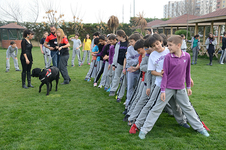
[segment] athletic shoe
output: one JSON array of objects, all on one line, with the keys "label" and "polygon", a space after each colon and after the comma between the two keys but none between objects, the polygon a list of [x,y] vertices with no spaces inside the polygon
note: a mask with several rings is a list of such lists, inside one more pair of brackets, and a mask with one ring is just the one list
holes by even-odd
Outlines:
[{"label": "athletic shoe", "polygon": [[136,134],[137,131],[139,131],[137,127],[136,128],[136,124],[133,124],[130,129],[129,132],[131,134]]},{"label": "athletic shoe", "polygon": [[110,87],[109,89],[105,92],[110,92]]},{"label": "athletic shoe", "polygon": [[94,83],[94,87],[98,86],[97,85],[97,83]]},{"label": "athletic shoe", "polygon": [[122,114],[126,115],[127,113],[127,109],[125,109]]},{"label": "athletic shoe", "polygon": [[20,69],[16,69],[16,71],[22,71]]},{"label": "athletic shoe", "polygon": [[87,64],[90,65],[90,63]]},{"label": "athletic shoe", "polygon": [[139,133],[139,138],[141,139],[145,139],[146,134],[141,131]]},{"label": "athletic shoe", "polygon": [[104,86],[100,85],[99,84],[98,88],[102,88]]},{"label": "athletic shoe", "polygon": [[91,82],[91,79],[87,79],[87,82]]},{"label": "athletic shoe", "polygon": [[121,102],[121,99],[119,98],[118,97],[116,101],[119,103]]},{"label": "athletic shoe", "polygon": [[131,126],[136,122],[132,120],[130,121],[128,121],[128,126]]},{"label": "athletic shoe", "polygon": [[87,79],[89,78],[85,78],[85,81],[89,80]]},{"label": "athletic shoe", "polygon": [[206,129],[203,129],[203,130],[199,132],[201,134],[207,137],[209,137],[209,134]]},{"label": "athletic shoe", "polygon": [[126,105],[126,101],[122,104],[125,105]]},{"label": "athletic shoe", "polygon": [[190,126],[186,123],[182,124],[179,125],[185,128],[190,128]]},{"label": "athletic shoe", "polygon": [[109,97],[110,96],[114,96],[115,94],[115,92],[114,91],[110,91]]},{"label": "athletic shoe", "polygon": [[191,65],[194,65],[194,63],[191,63]]},{"label": "athletic shoe", "polygon": [[80,63],[78,66],[81,67]]},{"label": "athletic shoe", "polygon": [[129,119],[130,115],[125,115],[125,118],[124,116],[123,121],[128,122],[128,117]]},{"label": "athletic shoe", "polygon": [[109,89],[105,87],[104,90],[107,91]]},{"label": "athletic shoe", "polygon": [[81,67],[83,65],[81,62]]},{"label": "athletic shoe", "polygon": [[197,62],[194,63],[197,64]]},{"label": "athletic shoe", "polygon": [[223,64],[225,63],[221,63],[219,64]]},{"label": "athletic shoe", "polygon": [[8,69],[4,72],[9,72],[9,69]]},{"label": "athletic shoe", "polygon": [[71,65],[71,67],[74,67],[74,65]]}]

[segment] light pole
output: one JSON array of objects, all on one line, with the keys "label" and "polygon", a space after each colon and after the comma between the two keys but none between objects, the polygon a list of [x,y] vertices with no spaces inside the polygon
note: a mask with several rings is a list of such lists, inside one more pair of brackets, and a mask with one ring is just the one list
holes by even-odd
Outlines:
[{"label": "light pole", "polygon": [[133,15],[135,18],[135,0],[133,0],[134,4],[134,15]]}]

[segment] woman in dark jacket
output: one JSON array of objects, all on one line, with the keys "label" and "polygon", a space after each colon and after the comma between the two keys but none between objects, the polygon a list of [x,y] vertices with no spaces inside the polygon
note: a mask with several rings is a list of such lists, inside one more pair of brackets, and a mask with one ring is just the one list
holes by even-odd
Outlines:
[{"label": "woman in dark jacket", "polygon": [[[33,48],[31,41],[30,41],[33,37],[34,36],[34,32],[30,30],[26,30],[23,32],[23,36],[24,38],[22,39],[21,46],[21,54],[20,58],[22,66],[22,88],[28,89],[26,88],[30,87],[34,88],[33,87],[31,84],[31,69],[33,61],[32,54],[31,49],[32,51],[32,46]],[[25,82],[26,76],[27,75],[28,86],[26,86]]]}]

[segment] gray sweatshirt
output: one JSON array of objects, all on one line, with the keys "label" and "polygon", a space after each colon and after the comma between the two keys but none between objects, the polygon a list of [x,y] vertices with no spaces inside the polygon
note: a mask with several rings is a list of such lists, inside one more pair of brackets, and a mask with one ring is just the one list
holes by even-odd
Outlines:
[{"label": "gray sweatshirt", "polygon": [[114,54],[112,66],[116,66],[117,68],[117,63],[119,50],[120,46],[120,42],[118,42],[115,47],[115,53]]},{"label": "gray sweatshirt", "polygon": [[13,48],[12,47],[11,45],[10,45],[7,50],[6,53],[7,59],[9,56],[9,54],[16,52],[15,54],[15,58],[17,56],[18,52],[18,48],[17,47]]},{"label": "gray sweatshirt", "polygon": [[138,61],[139,55],[137,51],[135,51],[133,46],[129,46],[127,50],[126,59],[126,68],[132,67],[130,66],[136,67],[139,62]]},{"label": "gray sweatshirt", "polygon": [[148,66],[149,56],[151,54],[146,54],[144,58],[142,60],[140,66],[140,70],[144,72],[145,72],[145,78],[144,82],[147,84],[147,88],[151,88],[152,80],[152,76],[151,71],[149,71],[147,70]]}]

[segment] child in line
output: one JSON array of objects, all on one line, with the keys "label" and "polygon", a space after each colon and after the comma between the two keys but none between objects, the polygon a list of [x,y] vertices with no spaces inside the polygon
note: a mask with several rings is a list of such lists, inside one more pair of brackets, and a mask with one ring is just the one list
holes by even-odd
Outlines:
[{"label": "child in line", "polygon": [[[182,38],[177,35],[168,38],[168,46],[170,53],[165,56],[163,67],[164,72],[161,85],[161,98],[157,100],[156,105],[151,109],[143,126],[138,136],[142,139],[144,139],[146,134],[152,129],[154,125],[161,113],[166,104],[171,100],[171,107],[175,107],[177,102],[194,130],[196,130],[200,133],[207,137],[210,136],[206,130],[197,115],[194,109],[189,100],[189,97],[192,93],[191,88],[190,65],[190,56],[188,53],[181,51]],[[186,80],[187,93],[185,87],[185,82]],[[175,109],[172,110],[175,112]]]},{"label": "child in line", "polygon": [[10,57],[12,57],[14,61],[14,66],[16,70],[17,71],[21,71],[19,68],[17,56],[18,52],[18,49],[15,42],[13,40],[12,42],[11,40],[10,45],[7,50],[6,53],[6,72],[9,72],[10,66]]},{"label": "child in line", "polygon": [[[149,42],[150,46],[156,51],[153,51],[149,57],[148,66],[148,70],[150,70],[152,75],[156,76],[155,82],[155,86],[149,100],[143,108],[135,122],[132,126],[129,132],[135,134],[139,127],[139,130],[143,125],[147,117],[149,111],[153,109],[154,106],[155,108],[155,103],[157,102],[160,97],[161,87],[160,89],[163,73],[164,73],[163,68],[163,64],[165,56],[169,53],[169,49],[168,48],[163,46],[163,39],[160,35],[156,34],[155,34],[149,38]],[[182,126],[186,128],[187,128],[191,127],[186,123],[186,119],[182,113],[181,109],[174,105],[173,106],[174,112],[174,116],[177,122]],[[171,102],[172,101],[168,102],[171,103]],[[166,105],[168,103],[167,101]]]},{"label": "child in line", "polygon": [[74,61],[76,54],[78,58],[78,65],[81,66],[82,64],[81,58],[80,55],[80,48],[82,45],[81,41],[82,40],[78,39],[79,35],[77,32],[75,35],[76,36],[69,39],[73,42],[73,50],[72,59],[71,64],[72,62],[72,67],[76,66],[74,65]]},{"label": "child in line", "polygon": [[112,70],[115,71],[114,80],[113,78],[112,85],[110,91],[109,97],[110,96],[114,96],[119,84],[120,77],[122,73],[123,69],[124,58],[125,59],[126,58],[125,54],[126,55],[128,45],[127,36],[123,30],[118,30],[117,33],[117,38],[119,42],[116,46],[115,49],[115,53],[113,59]]},{"label": "child in line", "polygon": [[51,58],[51,51],[43,45],[47,36],[48,36],[48,32],[44,32],[43,37],[40,41],[40,48],[41,52],[43,55],[44,56],[45,68],[49,68],[51,64],[51,61],[49,61]]},{"label": "child in line", "polygon": [[[98,45],[99,49],[99,54],[98,52],[97,56],[99,60],[99,68],[96,76],[94,80],[94,87],[98,86],[97,85],[97,83],[104,71],[105,62],[103,58],[104,57],[103,54],[104,51],[108,51],[106,50],[109,49],[110,44],[108,43],[107,42],[104,36],[100,36],[99,38],[99,42],[100,44]],[[105,73],[102,77],[105,83],[106,78],[106,74]],[[98,88],[102,88],[103,85],[100,84],[98,87]],[[101,47],[102,49],[100,52]]]},{"label": "child in line", "polygon": [[96,45],[92,50],[92,59],[91,63],[90,68],[85,78],[85,82],[86,81],[90,82],[91,80],[91,76],[94,70],[96,62],[96,55],[99,51],[98,45],[99,43],[99,38],[95,38],[94,40],[94,44]]},{"label": "child in line", "polygon": [[182,40],[181,50],[185,52],[186,52],[187,48],[185,37],[185,35],[183,34],[181,34]]},{"label": "child in line", "polygon": [[[127,93],[126,98],[127,96],[126,103],[126,107],[127,107],[131,99],[131,97],[135,89],[135,87],[138,81],[139,77],[140,70],[138,69],[140,68],[138,59],[140,55],[134,48],[136,42],[141,38],[140,34],[132,34],[129,38],[129,43],[130,45],[127,50],[126,58],[126,62],[124,66],[124,71],[126,71],[127,83]],[[120,99],[117,101],[121,101]]]},{"label": "child in line", "polygon": [[149,57],[150,53],[153,51],[150,47],[149,49],[148,39],[144,41],[144,44],[140,43],[141,44],[137,43],[135,45],[135,49],[137,49],[139,51],[145,50],[145,55],[142,59],[142,61],[140,65],[140,69],[142,72],[142,79],[144,86],[143,90],[142,88],[142,93],[140,97],[139,98],[138,102],[133,105],[135,105],[133,110],[129,113],[128,114],[129,116],[128,121],[128,125],[131,126],[135,121],[140,112],[149,99],[150,94],[151,96],[151,91],[150,89],[147,93],[147,88],[151,88],[152,82],[152,78],[151,71],[148,71],[147,69]]},{"label": "child in line", "polygon": [[112,85],[112,81],[114,77],[114,71],[112,70],[112,66],[114,54],[115,52],[115,48],[117,44],[117,39],[115,35],[110,35],[109,38],[109,40],[111,44],[109,51],[109,56],[108,61],[109,59],[108,64],[109,62],[108,71],[108,77],[109,79],[107,88],[109,89],[104,89],[108,92],[110,92],[110,86]]}]

